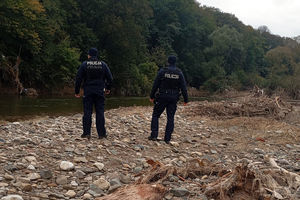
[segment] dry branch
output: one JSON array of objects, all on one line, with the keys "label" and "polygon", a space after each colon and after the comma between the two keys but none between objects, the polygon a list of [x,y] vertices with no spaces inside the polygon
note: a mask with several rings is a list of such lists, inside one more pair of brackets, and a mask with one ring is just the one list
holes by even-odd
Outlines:
[{"label": "dry branch", "polygon": [[166,192],[166,188],[161,185],[157,185],[141,184],[139,185],[131,185],[123,187],[119,189],[115,192],[109,195],[103,197],[97,198],[95,199],[98,200],[159,200],[163,199],[164,196]]},{"label": "dry branch", "polygon": [[266,159],[271,166],[267,168],[263,167],[264,162],[243,162],[242,164],[238,164],[233,170],[226,169],[220,165],[212,163],[206,160],[195,159],[189,160],[184,168],[179,168],[172,166],[167,166],[157,161],[149,160],[148,162],[153,168],[140,177],[140,178],[135,184],[120,188],[114,193],[98,199],[96,200],[117,200],[122,199],[127,200],[131,199],[142,200],[157,200],[162,199],[168,189],[159,184],[168,179],[171,175],[179,177],[181,181],[193,183],[193,179],[203,177],[203,175],[210,176],[214,176],[214,181],[206,184],[194,182],[194,184],[199,185],[199,191],[203,192],[207,197],[222,200],[238,200],[242,199],[253,200],[262,199],[266,200],[285,199],[297,200],[297,190],[300,190],[300,179],[299,175],[288,171],[278,166],[274,159],[266,157]]},{"label": "dry branch", "polygon": [[231,100],[219,102],[203,102],[199,104],[195,107],[189,108],[189,115],[196,115],[207,116],[218,119],[227,118],[239,117],[244,116],[248,117],[261,116],[271,117],[277,119],[283,119],[288,113],[292,111],[292,106],[288,103],[285,102],[278,97],[271,98],[264,96],[258,96],[250,95],[241,99]]}]

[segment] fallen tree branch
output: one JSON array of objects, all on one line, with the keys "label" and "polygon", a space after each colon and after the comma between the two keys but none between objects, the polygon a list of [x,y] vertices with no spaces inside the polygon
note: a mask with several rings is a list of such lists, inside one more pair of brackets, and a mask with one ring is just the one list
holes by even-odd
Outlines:
[{"label": "fallen tree branch", "polygon": [[297,173],[290,172],[283,168],[279,166],[278,165],[274,159],[267,156],[266,157],[266,158],[271,166],[277,169],[279,169],[277,170],[284,173],[284,174],[289,176],[295,180],[300,186],[300,175],[296,174]]}]

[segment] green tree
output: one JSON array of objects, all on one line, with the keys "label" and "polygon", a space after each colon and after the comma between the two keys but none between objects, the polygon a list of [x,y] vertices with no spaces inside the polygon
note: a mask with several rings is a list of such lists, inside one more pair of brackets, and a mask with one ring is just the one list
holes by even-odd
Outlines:
[{"label": "green tree", "polygon": [[229,26],[225,25],[222,27],[217,29],[210,35],[210,39],[211,39],[213,44],[210,48],[209,46],[206,50],[206,53],[209,59],[213,58],[214,57],[220,57],[221,63],[220,61],[221,67],[223,67],[226,73],[226,75],[229,75],[234,71],[240,68],[245,58],[245,50],[243,46],[241,34],[237,32],[234,28],[230,28]]},{"label": "green tree", "polygon": [[40,50],[42,45],[42,41],[39,34],[39,30],[45,27],[41,27],[40,17],[44,14],[44,8],[41,3],[37,0],[2,0],[0,3],[0,30],[1,28],[0,37],[2,38],[0,42],[1,52],[3,55],[12,56],[18,55],[19,49],[21,45],[24,51],[28,51],[33,54],[37,54]]}]

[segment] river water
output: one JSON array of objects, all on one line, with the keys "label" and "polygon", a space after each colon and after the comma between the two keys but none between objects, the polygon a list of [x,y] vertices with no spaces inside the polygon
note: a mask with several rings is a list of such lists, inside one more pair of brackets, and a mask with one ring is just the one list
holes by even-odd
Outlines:
[{"label": "river water", "polygon": [[[35,117],[40,116],[52,116],[65,115],[79,113],[83,112],[82,98],[76,98],[72,96],[64,97],[37,97],[11,96],[0,96],[0,121],[13,121],[24,120]],[[115,108],[121,107],[136,106],[144,106],[151,105],[147,97],[107,97],[105,104],[105,110]]]},{"label": "river water", "polygon": [[[54,96],[47,97],[43,96],[36,97],[14,96],[8,96],[0,95],[0,121],[20,121],[42,116],[53,116],[68,115],[83,112],[82,98],[76,98],[73,96],[56,97]],[[121,107],[138,106],[147,106],[154,105],[150,102],[148,97],[113,97],[107,96],[105,103],[105,110]],[[212,100],[208,97],[196,97],[188,99],[191,101]]]}]

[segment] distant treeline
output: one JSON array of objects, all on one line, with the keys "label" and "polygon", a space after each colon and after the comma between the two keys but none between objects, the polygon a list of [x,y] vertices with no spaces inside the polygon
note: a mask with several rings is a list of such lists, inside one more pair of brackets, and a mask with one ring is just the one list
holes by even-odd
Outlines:
[{"label": "distant treeline", "polygon": [[80,62],[86,59],[88,48],[93,47],[98,47],[100,58],[108,63],[114,76],[114,93],[125,95],[143,95],[148,94],[158,68],[166,65],[167,56],[173,54],[178,56],[178,66],[183,71],[189,86],[205,89],[211,91],[221,91],[225,89],[247,89],[255,85],[273,90],[283,88],[293,96],[300,90],[300,46],[292,39],[284,38],[271,34],[267,27],[262,26],[257,30],[245,25],[232,14],[224,13],[217,9],[199,5],[196,1],[191,0],[37,0],[0,0],[0,66],[1,86],[13,85],[15,80],[12,71],[19,69],[19,77],[24,86],[52,91],[73,84],[75,75]]}]

